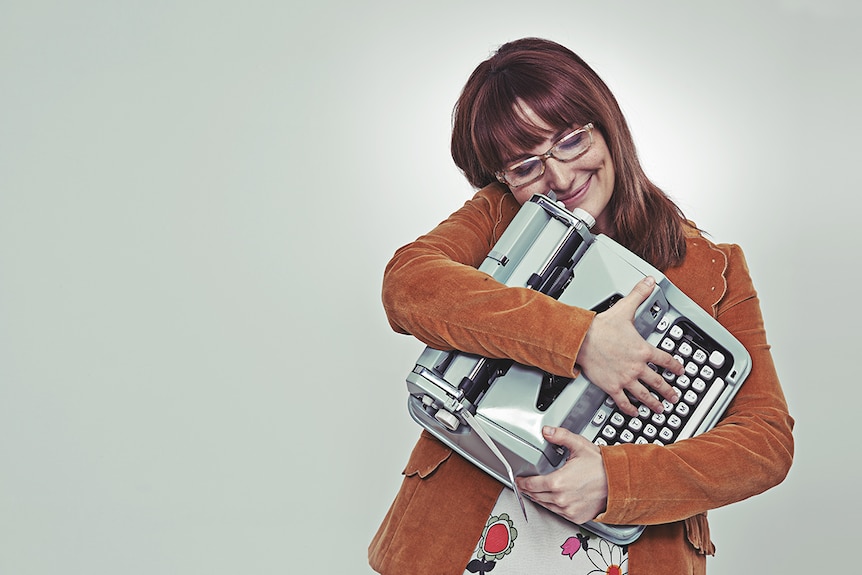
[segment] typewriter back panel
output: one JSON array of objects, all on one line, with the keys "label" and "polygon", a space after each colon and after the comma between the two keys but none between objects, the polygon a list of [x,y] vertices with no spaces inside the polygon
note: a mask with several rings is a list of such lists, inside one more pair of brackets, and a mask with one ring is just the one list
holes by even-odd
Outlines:
[{"label": "typewriter back panel", "polygon": [[547,288],[556,276],[554,274],[564,268],[571,268],[572,260],[576,261],[587,248],[593,237],[583,223],[544,198],[538,201],[531,201],[524,204],[521,209],[480,266],[479,270],[489,274],[498,281],[512,287],[527,287],[548,293],[543,287]]}]

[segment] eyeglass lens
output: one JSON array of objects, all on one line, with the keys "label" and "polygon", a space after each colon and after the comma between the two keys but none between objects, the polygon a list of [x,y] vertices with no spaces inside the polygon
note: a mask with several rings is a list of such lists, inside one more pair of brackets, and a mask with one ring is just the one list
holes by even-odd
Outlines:
[{"label": "eyeglass lens", "polygon": [[582,128],[565,136],[560,140],[545,154],[531,158],[516,164],[504,171],[505,180],[510,185],[515,187],[524,185],[538,179],[544,172],[544,163],[549,156],[563,162],[572,161],[587,151],[591,145],[591,135],[587,129]]}]

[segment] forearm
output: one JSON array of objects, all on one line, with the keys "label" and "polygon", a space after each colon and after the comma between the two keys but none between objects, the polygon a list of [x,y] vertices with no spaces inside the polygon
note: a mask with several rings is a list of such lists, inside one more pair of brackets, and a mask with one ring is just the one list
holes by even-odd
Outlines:
[{"label": "forearm", "polygon": [[654,524],[679,520],[756,495],[782,482],[792,462],[794,443],[792,433],[793,425],[770,353],[761,319],[758,301],[751,288],[750,296],[729,293],[729,302],[721,309],[719,318],[751,353],[753,368],[722,420],[712,431],[665,447],[628,445],[603,448],[603,458],[609,480],[608,510],[598,520],[613,523]]},{"label": "forearm", "polygon": [[759,414],[746,421],[728,419],[709,433],[667,447],[626,445],[603,449],[603,459],[609,479],[608,508],[597,520],[611,523],[630,524],[658,524],[681,520],[761,493],[781,482],[788,472],[792,459],[792,441],[789,431],[792,424],[787,415],[776,412]]},{"label": "forearm", "polygon": [[504,357],[560,375],[575,375],[575,360],[579,347],[594,316],[593,312],[568,306],[532,290],[505,286],[477,269],[517,210],[517,206],[506,202],[499,196],[480,194],[432,231],[397,251],[385,270],[382,296],[385,312],[394,331],[411,334],[432,347],[458,350],[493,357]]}]

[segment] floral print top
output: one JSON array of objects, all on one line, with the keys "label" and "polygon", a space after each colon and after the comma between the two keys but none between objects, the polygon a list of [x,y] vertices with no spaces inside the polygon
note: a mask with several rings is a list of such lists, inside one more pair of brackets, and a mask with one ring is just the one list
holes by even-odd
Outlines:
[{"label": "floral print top", "polygon": [[628,549],[610,542],[526,499],[524,501],[529,522],[525,520],[513,491],[505,488],[492,511],[478,542],[474,553],[465,570],[464,575],[486,574],[493,570],[493,575],[521,575],[525,573],[540,573],[547,575],[627,575]]}]

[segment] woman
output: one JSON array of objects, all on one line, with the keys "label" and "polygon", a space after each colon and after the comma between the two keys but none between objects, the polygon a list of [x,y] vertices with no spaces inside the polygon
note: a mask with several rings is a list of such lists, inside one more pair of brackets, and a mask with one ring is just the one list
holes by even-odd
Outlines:
[{"label": "woman", "polygon": [[[639,163],[630,133],[614,96],[588,65],[568,49],[543,39],[523,39],[504,45],[472,73],[455,107],[452,156],[478,193],[432,231],[397,251],[384,273],[383,304],[395,331],[411,334],[433,347],[506,358],[572,378],[581,371],[614,398],[624,412],[636,411],[629,397],[660,412],[659,396],[674,403],[680,398],[649,363],[681,373],[675,359],[646,343],[633,327],[633,312],[652,290],[649,277],[611,309],[599,314],[568,306],[535,291],[504,286],[476,269],[520,207],[532,194],[553,192],[569,209],[583,208],[597,220],[593,231],[607,234],[655,266],[734,334],[752,355],[753,369],[720,423],[708,433],[667,446],[630,444],[599,447],[564,429],[545,428],[547,441],[569,448],[571,457],[561,469],[542,477],[519,478],[517,483],[530,500],[530,523],[524,522],[510,492],[424,432],[410,457],[401,489],[369,549],[370,564],[379,572],[420,574],[503,573],[705,573],[705,556],[714,553],[706,518],[707,510],[750,497],[783,481],[793,460],[792,423],[767,345],[758,300],[739,246],[712,244],[645,175]],[[606,523],[648,525],[641,537],[624,549],[576,526],[591,519]]]}]

